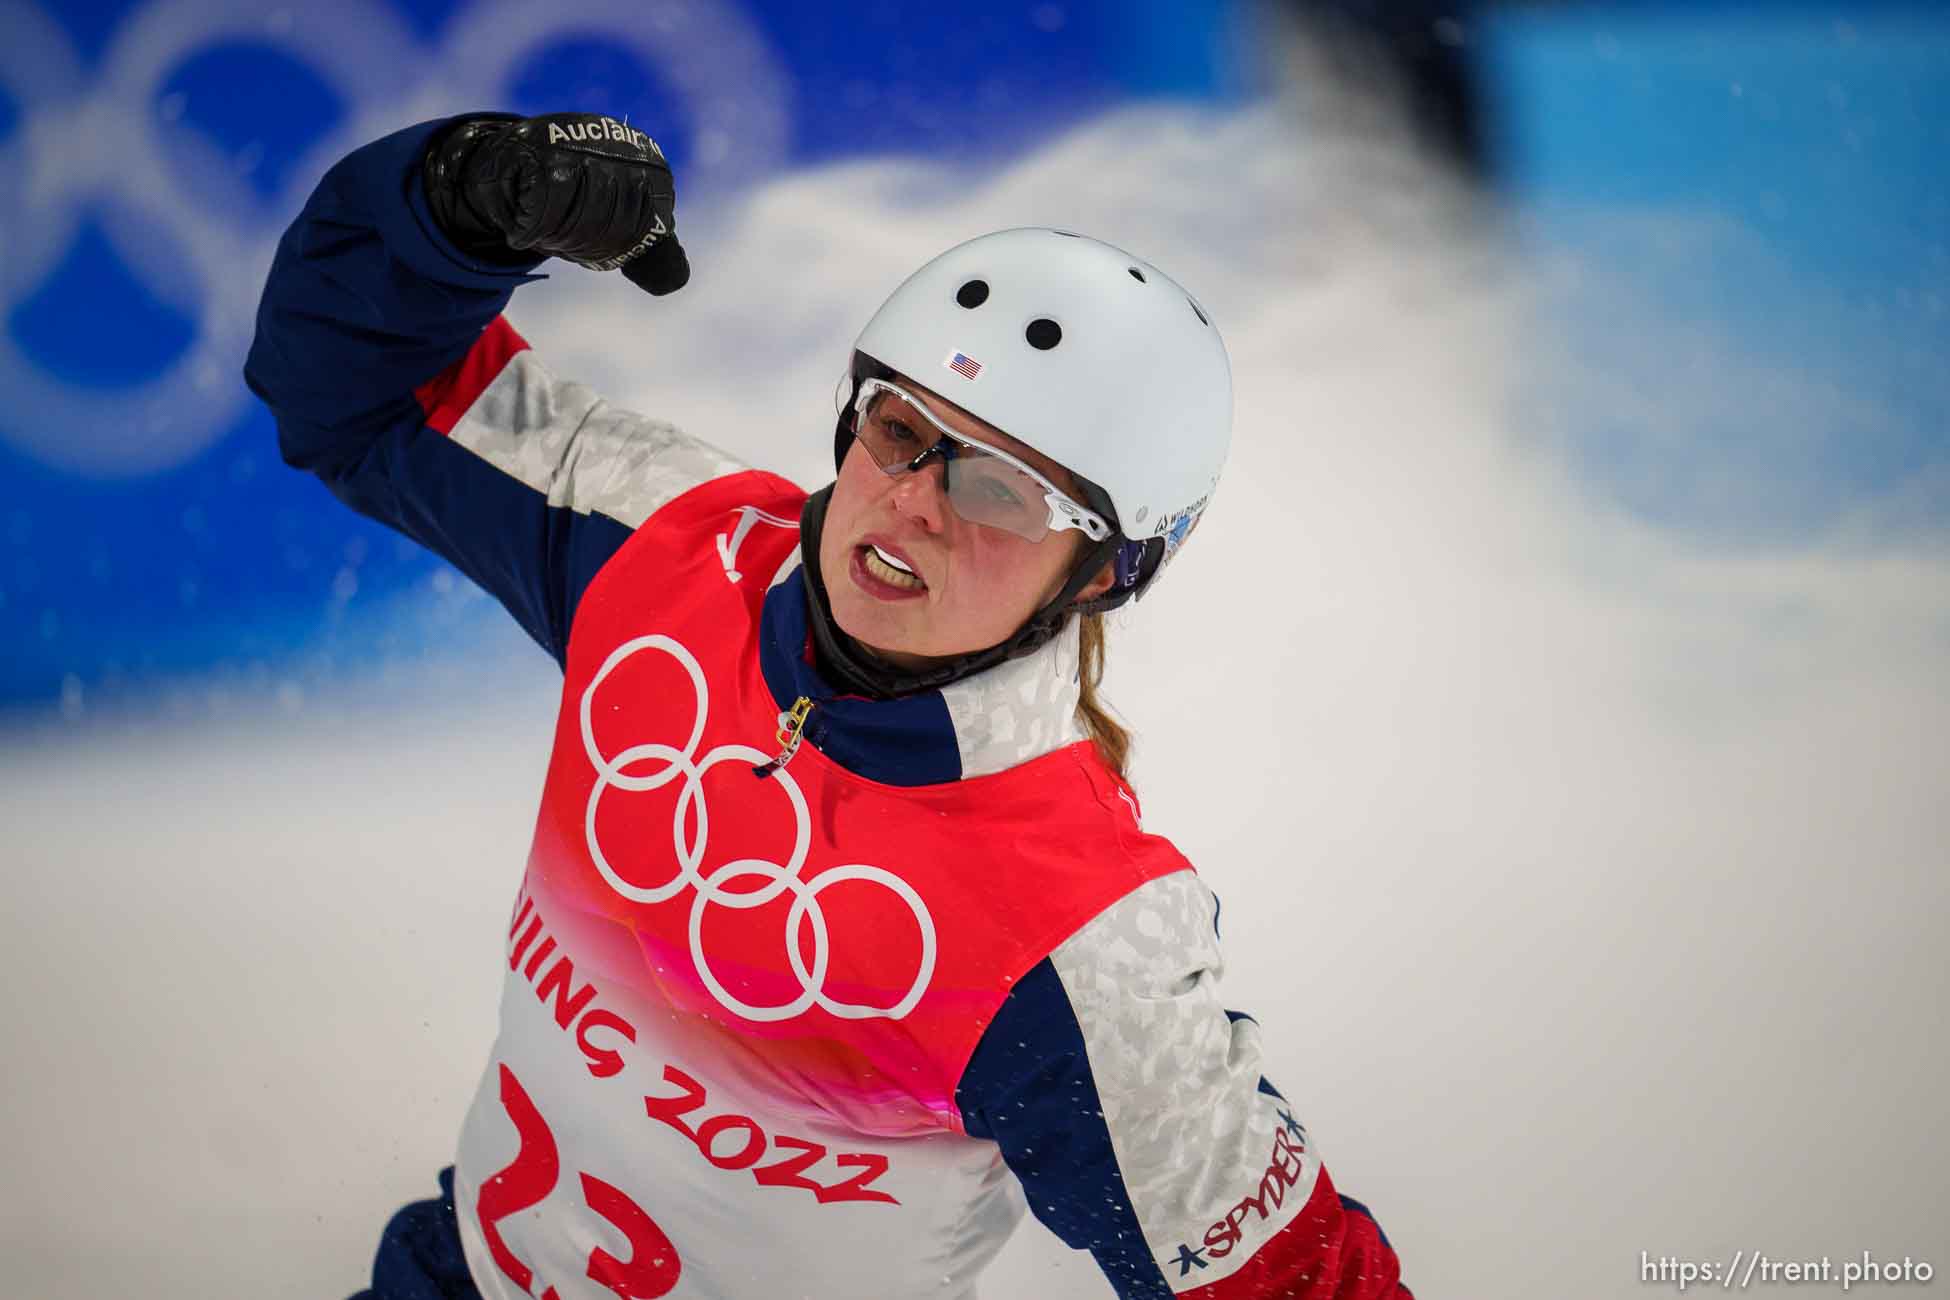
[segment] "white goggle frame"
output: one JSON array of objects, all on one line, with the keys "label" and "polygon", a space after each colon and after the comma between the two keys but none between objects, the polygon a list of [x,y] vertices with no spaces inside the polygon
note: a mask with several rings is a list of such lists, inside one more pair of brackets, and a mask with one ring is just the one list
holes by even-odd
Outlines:
[{"label": "white goggle frame", "polygon": [[[861,380],[853,402],[856,433],[874,396],[884,393],[897,397],[940,433],[942,438],[901,466],[878,466],[891,477],[920,469],[930,457],[939,455],[942,439],[974,456],[995,458],[1019,472],[1039,486],[1049,512],[1046,533],[1077,529],[1093,541],[1102,541],[1114,531],[1101,516],[1074,500],[1033,467],[1007,452],[951,428],[908,391],[886,380],[871,377]],[[972,520],[988,526],[1000,527],[1024,537],[1022,532],[983,520]],[[1041,535],[1025,539],[1040,542]]]}]

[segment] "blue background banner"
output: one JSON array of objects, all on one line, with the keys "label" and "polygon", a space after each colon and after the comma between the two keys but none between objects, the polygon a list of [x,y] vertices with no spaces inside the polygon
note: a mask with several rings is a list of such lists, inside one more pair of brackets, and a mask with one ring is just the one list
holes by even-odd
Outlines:
[{"label": "blue background banner", "polygon": [[0,5],[0,168],[19,178],[0,205],[12,265],[0,283],[0,371],[9,390],[0,433],[0,706],[45,706],[62,698],[137,695],[178,674],[270,668],[324,644],[354,661],[425,628],[344,630],[347,604],[368,607],[425,580],[433,562],[338,508],[314,484],[279,464],[270,419],[241,386],[241,359],[269,248],[331,157],[362,138],[431,114],[483,107],[529,112],[590,110],[651,124],[680,178],[684,205],[734,203],[740,189],[779,171],[867,156],[915,155],[980,167],[1137,95],[1222,100],[1240,94],[1233,10],[1157,0],[1026,5],[979,15],[937,6],[694,3],[684,6],[584,5],[544,17],[538,5],[373,0],[347,8],[187,3]]},{"label": "blue background banner", "polygon": [[[359,617],[427,580],[434,562],[341,510],[277,461],[269,419],[241,388],[239,366],[270,245],[323,167],[349,144],[417,117],[472,107],[599,110],[655,126],[679,173],[684,206],[727,209],[763,178],[853,158],[911,156],[982,168],[1118,105],[1164,96],[1213,105],[1244,102],[1267,81],[1246,56],[1256,11],[1232,4],[1046,3],[974,12],[931,6],[703,2],[678,8],[596,4],[545,18],[537,6],[428,0],[284,9],[182,1],[152,4],[5,5],[0,64],[0,169],[14,179],[0,205],[9,252],[0,292],[0,613],[0,708],[37,713],[66,700],[132,698],[183,674],[266,672],[307,653],[347,664],[444,636],[440,622]],[[1784,445],[1769,394],[1745,394],[1696,421],[1630,427],[1581,412],[1583,393],[1543,393],[1583,475],[1634,512],[1675,528],[1777,540],[1829,525],[1861,502],[1907,493],[1909,516],[1941,522],[1950,367],[1950,189],[1950,25],[1940,9],[1795,4],[1494,9],[1434,30],[1482,87],[1493,176],[1541,266],[1558,254],[1634,276],[1631,293],[1664,318],[1663,334],[1619,335],[1614,303],[1572,293],[1554,304],[1557,344],[1625,384],[1656,385],[1696,367],[1671,324],[1731,333],[1831,390],[1867,395]],[[1631,220],[1634,212],[1687,213],[1709,233],[1686,246]]]}]

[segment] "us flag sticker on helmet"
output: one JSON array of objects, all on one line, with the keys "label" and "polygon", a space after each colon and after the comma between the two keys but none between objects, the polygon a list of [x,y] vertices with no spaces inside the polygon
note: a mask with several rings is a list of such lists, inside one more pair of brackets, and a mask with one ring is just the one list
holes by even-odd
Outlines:
[{"label": "us flag sticker on helmet", "polygon": [[982,364],[960,352],[955,350],[945,360],[943,365],[970,380],[976,379],[982,369]]}]

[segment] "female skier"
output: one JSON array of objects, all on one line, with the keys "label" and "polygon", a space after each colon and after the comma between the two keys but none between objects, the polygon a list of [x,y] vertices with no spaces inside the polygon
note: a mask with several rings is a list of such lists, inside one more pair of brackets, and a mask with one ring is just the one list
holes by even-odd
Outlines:
[{"label": "female skier", "polygon": [[685,283],[671,175],[654,141],[606,117],[481,115],[418,125],[356,150],[328,173],[281,243],[263,297],[246,378],[276,415],[284,459],[316,474],[346,503],[433,548],[498,598],[565,670],[560,716],[525,877],[511,913],[499,1034],[438,1199],[406,1207],[385,1231],[368,1296],[393,1298],[963,1297],[1027,1208],[1072,1247],[1089,1250],[1120,1297],[1405,1296],[1394,1251],[1364,1207],[1336,1193],[1305,1127],[1262,1073],[1259,1028],[1219,1002],[1218,904],[1168,840],[1144,832],[1124,768],[1125,735],[1096,703],[1103,612],[1146,590],[1196,522],[1219,478],[1232,418],[1228,356],[1204,310],[1158,268],[1099,241],[1045,228],[1002,231],[949,249],[899,286],[857,337],[835,434],[836,482],[813,494],[550,375],[500,313],[545,256],[621,271],[654,294]]}]

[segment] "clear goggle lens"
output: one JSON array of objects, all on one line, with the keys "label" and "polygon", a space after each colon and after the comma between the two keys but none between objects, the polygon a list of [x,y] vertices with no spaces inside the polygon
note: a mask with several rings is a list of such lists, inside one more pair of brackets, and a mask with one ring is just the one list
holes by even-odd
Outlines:
[{"label": "clear goggle lens", "polygon": [[958,515],[967,521],[999,528],[1035,543],[1054,531],[1075,528],[1097,541],[1110,535],[1109,525],[1020,460],[951,430],[904,390],[881,379],[863,379],[854,403],[853,433],[879,467],[891,477],[914,471],[937,459],[942,462],[945,494]]}]

